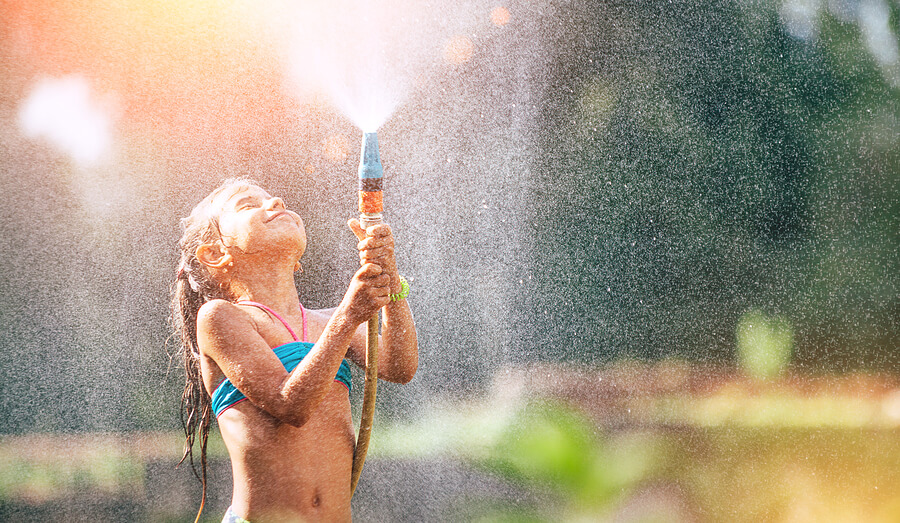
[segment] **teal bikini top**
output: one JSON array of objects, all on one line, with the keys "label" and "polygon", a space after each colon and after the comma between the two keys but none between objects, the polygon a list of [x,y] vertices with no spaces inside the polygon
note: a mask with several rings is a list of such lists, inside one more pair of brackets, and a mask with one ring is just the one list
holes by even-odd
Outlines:
[{"label": "teal bikini top", "polygon": [[[314,344],[306,341],[307,335],[307,326],[305,312],[301,304],[301,312],[303,323],[303,341],[299,341],[296,335],[284,319],[266,306],[255,302],[241,301],[238,305],[250,305],[258,307],[269,313],[282,322],[293,337],[295,341],[284,344],[274,348],[273,351],[279,359],[287,372],[291,372],[313,348]],[[211,398],[213,411],[217,418],[223,412],[238,403],[248,398],[232,384],[229,379],[225,377],[215,389]],[[348,389],[348,394],[351,389],[351,373],[349,364],[344,359],[339,368],[335,380],[344,384]]]}]

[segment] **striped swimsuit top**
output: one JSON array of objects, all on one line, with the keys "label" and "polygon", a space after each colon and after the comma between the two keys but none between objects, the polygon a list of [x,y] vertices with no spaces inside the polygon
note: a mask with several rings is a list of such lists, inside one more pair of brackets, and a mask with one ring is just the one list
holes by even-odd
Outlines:
[{"label": "striped swimsuit top", "polygon": [[[307,341],[307,322],[304,308],[300,305],[303,329],[303,339],[299,340],[295,333],[284,319],[270,308],[260,303],[249,301],[238,301],[236,305],[248,305],[257,307],[269,313],[283,324],[290,334],[294,341],[279,346],[272,349],[281,362],[287,372],[291,372],[313,348],[314,344]],[[217,418],[225,411],[238,403],[247,399],[245,395],[225,377],[214,390],[211,397],[213,411]],[[344,384],[348,389],[348,394],[351,388],[351,374],[349,365],[345,359],[339,367],[335,380]]]}]

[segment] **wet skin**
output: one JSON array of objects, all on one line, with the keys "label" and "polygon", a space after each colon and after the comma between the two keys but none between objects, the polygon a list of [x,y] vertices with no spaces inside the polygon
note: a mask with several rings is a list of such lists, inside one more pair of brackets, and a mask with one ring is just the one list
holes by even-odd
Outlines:
[{"label": "wet skin", "polygon": [[[350,521],[350,478],[354,439],[347,388],[333,379],[344,357],[364,367],[365,321],[381,308],[383,312],[379,378],[404,383],[412,378],[417,368],[417,343],[413,321],[406,301],[391,302],[386,295],[399,291],[391,230],[386,226],[376,226],[364,231],[355,223],[350,226],[358,238],[362,267],[354,276],[341,304],[333,310],[306,311],[312,350],[290,374],[270,349],[293,340],[283,325],[264,310],[216,299],[204,305],[198,316],[198,340],[201,350],[201,368],[206,390],[212,392],[225,376],[249,398],[222,413],[217,421],[232,462],[234,478],[233,510],[253,523],[292,521]],[[296,333],[302,333],[302,316],[293,277],[294,266],[307,244],[302,222],[296,214],[284,211],[284,203],[256,187],[224,196],[219,223],[223,241],[198,249],[198,257],[216,278],[240,300],[251,300],[266,304],[281,315]]]}]

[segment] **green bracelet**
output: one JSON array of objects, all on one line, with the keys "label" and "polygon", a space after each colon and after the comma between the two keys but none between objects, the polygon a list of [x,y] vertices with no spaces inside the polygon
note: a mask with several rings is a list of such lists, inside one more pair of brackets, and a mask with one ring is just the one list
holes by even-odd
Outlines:
[{"label": "green bracelet", "polygon": [[389,294],[390,300],[394,302],[404,299],[408,297],[410,293],[410,288],[408,283],[406,279],[402,276],[400,276],[401,289],[400,293],[394,294]]}]

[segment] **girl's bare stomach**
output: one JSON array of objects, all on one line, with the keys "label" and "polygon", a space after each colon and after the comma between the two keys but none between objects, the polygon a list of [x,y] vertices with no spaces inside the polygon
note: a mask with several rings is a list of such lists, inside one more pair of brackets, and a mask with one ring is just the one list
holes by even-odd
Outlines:
[{"label": "girl's bare stomach", "polygon": [[218,421],[223,438],[231,458],[234,480],[232,507],[235,513],[253,523],[312,521],[350,521],[350,483],[354,438],[347,388],[339,382],[334,382],[329,392],[309,421],[300,428],[280,422],[246,400],[223,412]]}]

